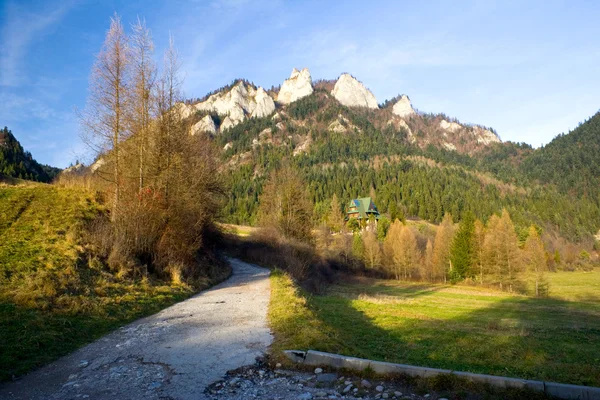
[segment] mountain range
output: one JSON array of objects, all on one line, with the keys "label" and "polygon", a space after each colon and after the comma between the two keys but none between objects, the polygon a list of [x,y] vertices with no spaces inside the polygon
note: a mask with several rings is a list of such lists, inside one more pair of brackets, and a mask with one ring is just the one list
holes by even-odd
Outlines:
[{"label": "mountain range", "polygon": [[178,104],[177,109],[188,122],[191,134],[208,132],[223,150],[223,162],[232,192],[223,217],[229,222],[251,224],[256,221],[256,211],[263,184],[270,171],[283,163],[291,163],[302,171],[315,206],[316,219],[325,219],[333,193],[344,200],[373,194],[381,212],[439,222],[445,213],[451,213],[459,221],[467,211],[484,220],[506,207],[522,230],[532,222],[552,234],[561,235],[575,241],[589,241],[600,227],[600,115],[595,115],[567,134],[561,134],[546,146],[536,149],[525,143],[503,142],[495,129],[482,125],[465,124],[447,115],[423,112],[414,108],[406,93],[380,104],[369,89],[352,75],[343,72],[337,80],[312,80],[309,69],[294,70],[281,86],[266,90],[240,78],[200,99]]}]

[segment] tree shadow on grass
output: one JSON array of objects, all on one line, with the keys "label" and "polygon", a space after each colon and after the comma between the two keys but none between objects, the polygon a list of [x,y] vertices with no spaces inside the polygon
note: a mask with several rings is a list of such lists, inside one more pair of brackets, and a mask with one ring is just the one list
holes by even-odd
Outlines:
[{"label": "tree shadow on grass", "polygon": [[[404,287],[396,291],[387,288],[381,291],[373,288],[361,288],[353,292],[347,287],[334,288],[329,295],[308,297],[308,304],[322,324],[331,332],[329,342],[316,344],[315,350],[329,351],[362,358],[453,370],[593,386],[600,386],[600,304],[572,302],[554,299],[541,299],[504,296],[446,296],[438,286],[414,285]],[[378,294],[386,293],[382,302]]]}]

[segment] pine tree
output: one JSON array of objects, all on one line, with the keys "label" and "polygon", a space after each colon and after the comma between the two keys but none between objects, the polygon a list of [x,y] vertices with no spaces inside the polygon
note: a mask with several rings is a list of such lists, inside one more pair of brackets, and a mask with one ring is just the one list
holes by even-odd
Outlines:
[{"label": "pine tree", "polygon": [[329,228],[333,232],[339,232],[343,230],[345,226],[344,219],[341,213],[341,207],[340,203],[336,194],[334,193],[331,201],[330,210],[327,220]]},{"label": "pine tree", "polygon": [[462,280],[468,277],[472,276],[473,251],[474,233],[474,218],[472,213],[467,212],[460,223],[458,229],[451,245],[450,258],[453,267],[451,275],[451,281],[456,282]]}]

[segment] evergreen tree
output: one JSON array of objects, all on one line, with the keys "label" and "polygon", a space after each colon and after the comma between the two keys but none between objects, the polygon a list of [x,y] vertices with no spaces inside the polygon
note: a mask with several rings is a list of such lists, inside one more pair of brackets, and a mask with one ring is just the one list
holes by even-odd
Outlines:
[{"label": "evergreen tree", "polygon": [[452,266],[452,270],[450,276],[452,282],[457,282],[473,275],[473,271],[472,271],[474,247],[474,218],[472,213],[467,212],[460,223],[452,244],[450,254],[450,258]]}]

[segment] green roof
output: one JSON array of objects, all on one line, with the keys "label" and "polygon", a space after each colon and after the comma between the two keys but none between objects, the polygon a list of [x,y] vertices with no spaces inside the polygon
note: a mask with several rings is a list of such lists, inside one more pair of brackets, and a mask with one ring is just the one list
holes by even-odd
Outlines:
[{"label": "green roof", "polygon": [[374,215],[377,220],[379,217],[379,211],[370,197],[355,199],[351,200],[347,208],[347,216],[354,213],[358,212],[358,216],[357,219],[368,219],[370,215]]}]

